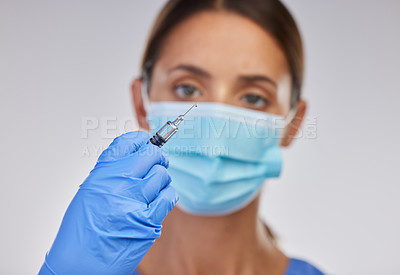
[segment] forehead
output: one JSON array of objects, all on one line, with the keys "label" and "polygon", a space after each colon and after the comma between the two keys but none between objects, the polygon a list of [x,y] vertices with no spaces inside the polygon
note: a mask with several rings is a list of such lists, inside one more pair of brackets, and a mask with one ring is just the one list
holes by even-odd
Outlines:
[{"label": "forehead", "polygon": [[237,14],[226,12],[214,11],[216,12],[202,12],[190,17],[175,27],[167,37],[163,46],[157,66],[167,69],[181,63],[186,63],[193,64],[208,70],[212,74],[231,74],[264,73],[278,82],[281,77],[286,77],[289,71],[286,59],[284,54],[275,40],[269,33],[251,20]]}]

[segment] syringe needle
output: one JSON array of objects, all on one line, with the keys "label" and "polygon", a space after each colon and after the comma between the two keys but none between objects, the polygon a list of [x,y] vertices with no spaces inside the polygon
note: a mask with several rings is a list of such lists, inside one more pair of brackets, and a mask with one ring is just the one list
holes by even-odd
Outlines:
[{"label": "syringe needle", "polygon": [[189,108],[190,109],[186,111],[183,115],[184,117],[190,110],[194,109],[193,108],[198,106],[197,103],[194,104]]}]

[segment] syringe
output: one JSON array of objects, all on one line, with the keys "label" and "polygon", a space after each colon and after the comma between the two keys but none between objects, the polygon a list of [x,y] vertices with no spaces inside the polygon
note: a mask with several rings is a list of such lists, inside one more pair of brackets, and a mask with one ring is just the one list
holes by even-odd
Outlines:
[{"label": "syringe", "polygon": [[179,115],[173,122],[169,121],[166,122],[153,136],[150,140],[151,143],[159,147],[162,147],[178,130],[178,125],[184,120],[184,116],[193,108],[199,106],[195,102],[183,115]]}]

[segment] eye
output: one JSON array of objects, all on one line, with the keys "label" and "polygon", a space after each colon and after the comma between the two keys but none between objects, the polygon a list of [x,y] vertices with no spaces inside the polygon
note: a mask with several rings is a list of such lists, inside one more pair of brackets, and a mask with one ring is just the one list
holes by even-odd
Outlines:
[{"label": "eye", "polygon": [[195,87],[191,85],[185,84],[181,85],[178,85],[174,87],[175,92],[179,97],[189,99],[197,97],[201,95],[201,92]]},{"label": "eye", "polygon": [[248,105],[253,106],[251,107],[261,108],[266,106],[268,102],[264,97],[254,94],[247,94],[241,98],[241,101]]}]

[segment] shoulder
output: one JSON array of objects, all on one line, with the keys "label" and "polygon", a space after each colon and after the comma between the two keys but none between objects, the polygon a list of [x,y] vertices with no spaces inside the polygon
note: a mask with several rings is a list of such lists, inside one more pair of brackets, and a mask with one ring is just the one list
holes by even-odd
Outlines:
[{"label": "shoulder", "polygon": [[289,260],[289,264],[285,275],[323,275],[325,274],[313,265],[303,260],[295,258],[290,258]]}]

